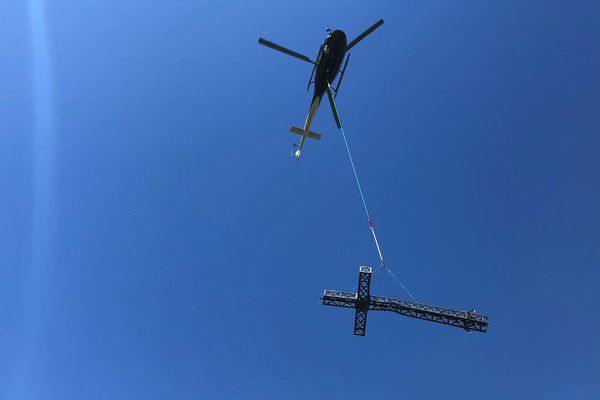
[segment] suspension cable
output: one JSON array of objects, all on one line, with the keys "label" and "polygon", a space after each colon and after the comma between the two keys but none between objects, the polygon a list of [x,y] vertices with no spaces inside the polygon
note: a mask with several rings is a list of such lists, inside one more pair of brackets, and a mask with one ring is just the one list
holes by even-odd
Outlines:
[{"label": "suspension cable", "polygon": [[[417,300],[406,287],[386,265],[378,240],[375,230],[374,222],[369,212],[360,181],[356,169],[350,149],[346,135],[340,121],[338,127],[341,132],[352,168],[357,186],[367,218],[369,227],[371,231],[377,250],[380,261],[380,266],[386,269],[389,274],[404,290],[411,298],[415,303]],[[339,120],[339,115],[336,115],[337,122]],[[335,113],[337,114],[337,109],[335,109]]]}]

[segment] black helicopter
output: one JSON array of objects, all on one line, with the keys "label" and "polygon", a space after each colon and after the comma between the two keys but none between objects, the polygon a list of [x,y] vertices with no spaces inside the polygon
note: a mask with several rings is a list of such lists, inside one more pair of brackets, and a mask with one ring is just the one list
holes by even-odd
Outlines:
[{"label": "black helicopter", "polygon": [[[314,82],[314,94],[304,128],[290,127],[290,132],[303,136],[294,154],[298,162],[307,136],[320,141],[321,135],[310,131],[310,126],[323,96],[327,91],[336,121],[339,127],[339,118],[333,100],[338,93],[350,57],[349,50],[384,23],[382,18],[348,44],[346,34],[341,30],[335,30],[327,29],[328,35],[321,45],[315,62],[304,55],[288,49],[265,39],[259,38],[258,43],[312,64],[313,68],[307,87],[307,92]],[[340,72],[340,78],[335,88],[330,87]],[[342,70],[339,69],[346,55],[346,60]]]}]

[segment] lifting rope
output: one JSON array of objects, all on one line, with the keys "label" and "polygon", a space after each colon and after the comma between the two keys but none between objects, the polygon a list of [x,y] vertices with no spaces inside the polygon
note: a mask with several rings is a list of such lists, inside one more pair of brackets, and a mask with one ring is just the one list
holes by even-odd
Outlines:
[{"label": "lifting rope", "polygon": [[380,261],[380,266],[385,269],[390,275],[404,290],[411,298],[415,302],[417,301],[410,291],[406,287],[396,276],[386,264],[378,240],[375,229],[374,222],[369,212],[364,195],[350,149],[343,127],[339,124],[339,129],[341,132],[352,168],[357,186],[367,218],[368,224],[372,234],[377,250]]},{"label": "lifting rope", "polygon": [[376,245],[380,260],[381,265],[384,266],[385,264],[384,260],[378,241],[375,231],[373,219],[371,218],[362,189],[351,153],[349,146],[343,127],[340,126],[340,130],[346,147],[347,152],[351,165],[354,175],[357,186],[363,205],[367,218],[369,226],[373,235],[374,240]]},{"label": "lifting rope", "polygon": [[367,219],[377,250],[380,262],[380,267],[385,269],[390,275],[406,292],[410,296],[412,300],[416,302],[415,298],[405,286],[387,266],[382,253],[375,230],[374,222],[369,212],[365,198],[351,153],[349,144],[339,117],[333,96],[331,94],[331,89],[329,85],[328,95],[334,115],[335,120],[338,128],[341,132],[354,175],[357,186],[363,205]]}]

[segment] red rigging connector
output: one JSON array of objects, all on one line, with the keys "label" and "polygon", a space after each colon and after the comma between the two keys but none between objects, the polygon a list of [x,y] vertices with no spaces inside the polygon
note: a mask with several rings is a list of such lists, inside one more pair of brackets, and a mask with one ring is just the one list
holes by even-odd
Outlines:
[{"label": "red rigging connector", "polygon": [[374,223],[372,219],[372,218],[369,217],[368,222],[369,226],[373,231],[374,227]]}]

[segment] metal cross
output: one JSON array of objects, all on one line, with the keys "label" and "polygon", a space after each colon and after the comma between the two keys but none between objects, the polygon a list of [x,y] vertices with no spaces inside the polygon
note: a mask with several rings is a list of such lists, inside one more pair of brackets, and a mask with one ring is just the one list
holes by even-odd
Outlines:
[{"label": "metal cross", "polygon": [[355,308],[354,335],[364,336],[366,332],[367,311],[374,310],[392,311],[405,316],[462,328],[468,332],[487,332],[488,320],[487,316],[476,314],[475,310],[467,311],[459,311],[417,303],[404,301],[391,298],[370,295],[370,288],[372,269],[366,266],[360,266],[359,271],[358,293],[333,290],[325,290],[321,299],[323,305],[350,308]]}]

